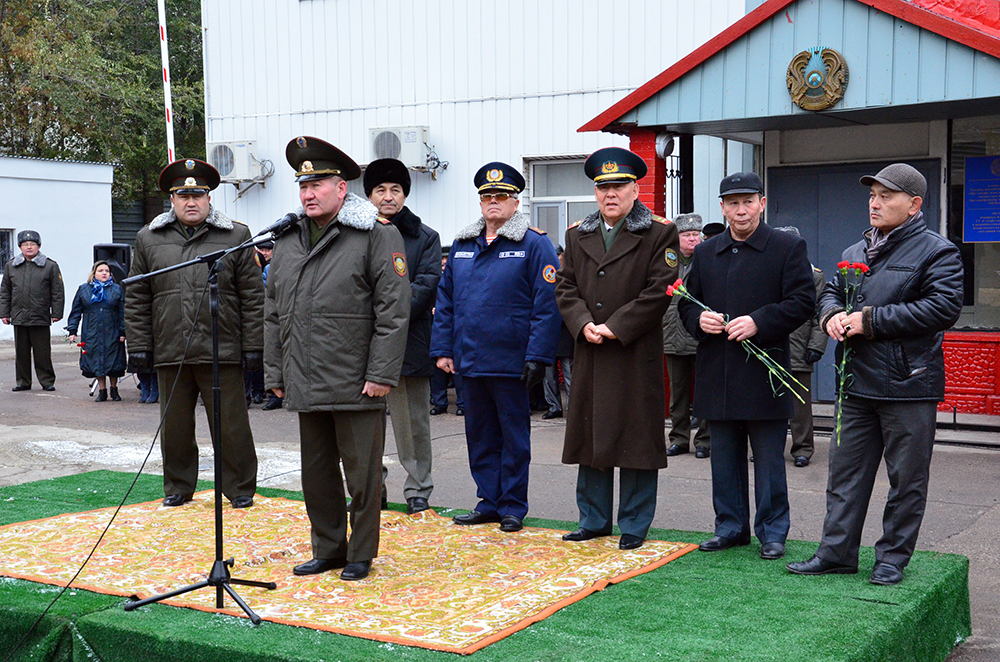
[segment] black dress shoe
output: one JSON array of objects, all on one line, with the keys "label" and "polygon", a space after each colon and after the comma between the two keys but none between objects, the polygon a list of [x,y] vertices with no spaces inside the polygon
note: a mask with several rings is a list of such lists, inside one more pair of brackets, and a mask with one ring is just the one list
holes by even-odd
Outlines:
[{"label": "black dress shoe", "polygon": [[32,390],[30,385],[27,386],[23,385],[17,385],[12,388],[12,392],[19,392]]},{"label": "black dress shoe", "polygon": [[697,447],[695,453],[696,458],[704,459],[710,457],[710,449],[707,447]]},{"label": "black dress shoe", "polygon": [[793,574],[804,575],[843,574],[857,574],[857,567],[833,563],[820,558],[818,556],[814,556],[806,561],[790,563],[786,565],[787,570]]},{"label": "black dress shoe", "polygon": [[630,534],[622,534],[619,541],[619,550],[630,550],[640,548],[644,543],[644,538]]},{"label": "black dress shoe", "polygon": [[371,561],[360,561],[356,562],[348,563],[340,575],[340,579],[347,581],[356,581],[368,577],[371,567]]},{"label": "black dress shoe", "polygon": [[492,514],[487,514],[474,510],[466,514],[453,517],[453,523],[460,525],[475,525],[489,523],[496,523],[502,520],[496,513]]},{"label": "black dress shoe", "polygon": [[162,505],[166,507],[176,507],[192,500],[192,495],[173,494],[171,495],[167,495],[163,500]]},{"label": "black dress shoe", "polygon": [[330,559],[319,559],[315,558],[300,565],[296,565],[293,569],[293,574],[301,576],[312,575],[322,573],[332,569],[338,569],[343,568],[347,565],[347,561],[345,557]]},{"label": "black dress shoe", "polygon": [[[263,405],[262,410],[265,411],[269,411],[282,408],[283,404],[282,399],[275,397],[271,397],[268,402]],[[155,400],[149,400],[149,402],[155,402]]]},{"label": "black dress shoe", "polygon": [[523,529],[523,522],[521,518],[511,515],[503,515],[500,520],[500,531],[505,532],[515,532]]},{"label": "black dress shoe", "polygon": [[563,535],[561,540],[568,541],[585,541],[600,537],[609,536],[613,533],[610,529],[602,532],[594,531],[581,527],[576,530]]},{"label": "black dress shoe", "polygon": [[465,413],[463,408],[460,407],[456,409],[456,413],[455,415],[459,417],[464,417],[464,413]]},{"label": "black dress shoe", "polygon": [[430,415],[434,416],[446,413],[447,411],[447,405],[441,405],[439,406],[435,406],[430,409]]},{"label": "black dress shoe", "polygon": [[411,515],[430,509],[428,500],[422,497],[412,497],[407,499],[406,498],[407,506],[407,513]]},{"label": "black dress shoe", "polygon": [[805,467],[809,465],[810,461],[809,457],[801,456],[796,456],[794,459],[794,467]]},{"label": "black dress shoe", "polygon": [[55,386],[53,385],[49,385],[47,386],[43,386],[43,391],[46,391],[51,392],[56,390]]},{"label": "black dress shoe", "polygon": [[254,501],[252,496],[244,495],[234,497],[231,501],[232,507],[237,509],[246,508],[253,506]]},{"label": "black dress shoe", "polygon": [[563,417],[563,412],[560,410],[548,410],[542,417],[543,420],[549,420]]},{"label": "black dress shoe", "polygon": [[688,453],[690,449],[682,448],[678,444],[673,444],[666,449],[666,455],[670,457],[676,456],[682,454]]},{"label": "black dress shoe", "polygon": [[263,402],[263,395],[261,394],[257,394],[253,395],[252,400],[253,404],[262,404]]},{"label": "black dress shoe", "polygon": [[778,542],[770,542],[768,543],[763,543],[760,554],[760,558],[767,560],[776,560],[782,558],[785,554],[785,547],[784,543]]},{"label": "black dress shoe", "polygon": [[710,539],[700,544],[699,549],[706,552],[720,551],[738,546],[744,546],[748,545],[750,541],[749,536],[742,538],[732,538],[721,536],[715,536]]},{"label": "black dress shoe", "polygon": [[877,562],[874,567],[870,577],[870,583],[877,585],[894,585],[900,583],[903,577],[903,571],[899,566],[886,562]]}]

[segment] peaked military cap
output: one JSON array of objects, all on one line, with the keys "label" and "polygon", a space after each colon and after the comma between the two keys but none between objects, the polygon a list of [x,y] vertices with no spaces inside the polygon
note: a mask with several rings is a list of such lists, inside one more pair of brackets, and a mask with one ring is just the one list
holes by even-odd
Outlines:
[{"label": "peaked military cap", "polygon": [[405,165],[397,159],[387,158],[376,160],[370,163],[365,170],[363,183],[366,196],[370,197],[373,190],[378,186],[385,183],[392,183],[399,184],[402,188],[404,196],[409,196],[411,181],[409,172]]},{"label": "peaked military cap", "polygon": [[589,156],[584,165],[586,175],[597,184],[616,183],[635,181],[645,176],[647,172],[647,167],[643,159],[636,154],[626,149],[617,147],[609,147],[596,150]]},{"label": "peaked military cap", "polygon": [[761,179],[756,173],[750,172],[741,172],[732,174],[724,178],[720,184],[719,198],[729,195],[753,193],[764,195],[764,187]]},{"label": "peaked military cap", "polygon": [[488,191],[498,191],[516,194],[524,190],[526,183],[520,172],[512,166],[502,162],[490,162],[480,168],[474,176],[474,183],[480,193]]},{"label": "peaked military cap", "polygon": [[17,234],[17,245],[19,246],[26,242],[33,242],[41,246],[40,234],[36,231],[32,230],[23,230]]},{"label": "peaked military cap", "polygon": [[345,153],[330,143],[311,136],[300,136],[291,140],[286,147],[286,160],[295,171],[297,183],[324,179],[336,175],[348,181],[356,179],[361,175],[360,167]]},{"label": "peaked military cap", "polygon": [[173,162],[164,168],[159,177],[159,187],[164,193],[195,194],[206,193],[217,188],[220,182],[220,176],[218,172],[212,165],[197,159],[181,159]]}]

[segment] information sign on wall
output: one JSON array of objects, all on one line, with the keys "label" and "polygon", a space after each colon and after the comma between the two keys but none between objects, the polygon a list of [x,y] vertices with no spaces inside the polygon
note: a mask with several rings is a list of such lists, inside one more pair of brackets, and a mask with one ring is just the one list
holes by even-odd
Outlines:
[{"label": "information sign on wall", "polygon": [[1000,155],[993,156],[969,157],[965,159],[964,216],[963,239],[965,243],[982,242],[1000,242]]}]

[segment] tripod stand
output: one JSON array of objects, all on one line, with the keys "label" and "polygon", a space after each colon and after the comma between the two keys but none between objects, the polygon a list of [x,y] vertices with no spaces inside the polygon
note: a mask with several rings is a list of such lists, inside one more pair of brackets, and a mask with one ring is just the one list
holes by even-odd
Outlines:
[{"label": "tripod stand", "polygon": [[131,611],[141,606],[207,587],[216,587],[216,607],[220,609],[224,606],[224,593],[228,593],[256,626],[262,619],[244,602],[231,585],[251,586],[273,590],[278,586],[272,582],[262,582],[232,578],[229,570],[234,564],[234,558],[224,560],[222,526],[223,522],[221,476],[222,470],[221,447],[221,392],[219,370],[218,325],[219,292],[218,274],[224,267],[221,260],[231,253],[265,242],[265,238],[256,242],[252,239],[238,246],[202,256],[186,262],[124,280],[125,285],[171,271],[203,263],[209,264],[209,302],[212,321],[212,364],[213,382],[212,395],[213,407],[212,436],[214,460],[215,534],[216,557],[207,579],[179,589],[140,600],[129,602],[124,605],[125,611]]}]

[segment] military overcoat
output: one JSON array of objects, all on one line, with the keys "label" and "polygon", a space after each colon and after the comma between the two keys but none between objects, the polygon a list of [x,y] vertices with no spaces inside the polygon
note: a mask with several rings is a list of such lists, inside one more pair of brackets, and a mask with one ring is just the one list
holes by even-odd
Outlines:
[{"label": "military overcoat", "polygon": [[[677,278],[678,233],[675,226],[636,201],[610,249],[606,252],[599,224],[603,222],[598,212],[567,229],[563,264],[557,275],[556,296],[565,324],[575,339],[573,374],[562,462],[600,468],[658,469],[667,466],[664,426],[665,400],[662,319],[670,301],[665,289]],[[587,323],[606,324],[618,338],[597,344],[588,342],[581,331]]]}]

